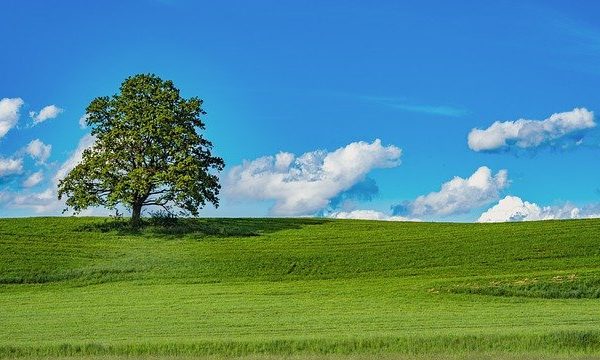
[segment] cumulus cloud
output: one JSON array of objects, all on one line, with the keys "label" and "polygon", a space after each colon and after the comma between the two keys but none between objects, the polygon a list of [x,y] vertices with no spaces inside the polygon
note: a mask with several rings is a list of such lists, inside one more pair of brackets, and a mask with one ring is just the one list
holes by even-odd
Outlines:
[{"label": "cumulus cloud", "polygon": [[600,206],[577,207],[571,204],[565,204],[561,206],[540,206],[534,203],[527,202],[516,196],[506,196],[491,208],[486,211],[479,217],[478,222],[494,222],[527,221],[561,219],[596,218],[600,217]]},{"label": "cumulus cloud", "polygon": [[0,177],[19,174],[23,171],[23,159],[0,158]]},{"label": "cumulus cloud", "polygon": [[383,146],[378,138],[373,143],[355,142],[331,152],[319,150],[306,153],[297,157],[293,153],[282,152],[274,156],[265,156],[232,168],[224,179],[224,193],[229,199],[248,200],[271,200],[275,202],[271,210],[272,214],[287,216],[310,215],[328,206],[333,198],[365,179],[366,175],[373,169],[394,167],[400,164],[401,149],[395,146]]},{"label": "cumulus cloud", "polygon": [[34,124],[38,124],[47,120],[55,118],[65,110],[60,108],[55,105],[50,105],[43,108],[38,112],[30,111],[29,115],[34,120]]},{"label": "cumulus cloud", "polygon": [[4,98],[0,100],[0,138],[4,137],[8,131],[15,127],[18,121],[19,117],[19,111],[21,107],[24,103],[21,98]]},{"label": "cumulus cloud", "polygon": [[489,167],[483,166],[475,171],[471,176],[465,179],[457,176],[442,185],[440,191],[431,193],[417,197],[415,200],[399,205],[393,207],[394,214],[410,213],[414,216],[439,215],[448,215],[464,213],[492,202],[498,199],[501,191],[508,186],[508,174],[506,170],[500,170],[494,176]]},{"label": "cumulus cloud", "polygon": [[31,141],[26,148],[26,153],[28,154],[39,163],[45,163],[49,157],[51,153],[52,145],[44,144],[40,139],[36,139]]},{"label": "cumulus cloud", "polygon": [[385,214],[385,213],[373,210],[354,210],[347,212],[334,212],[328,215],[328,217],[338,219],[351,219],[370,220],[393,221],[420,221],[419,219],[400,216],[396,216]]},{"label": "cumulus cloud", "polygon": [[[471,130],[468,136],[468,144],[469,148],[475,151],[492,151],[509,148],[513,146],[520,148],[531,148],[546,144],[550,144],[569,135],[578,135],[581,137],[581,133],[596,126],[593,113],[584,108],[576,108],[571,111],[560,113],[555,113],[548,118],[543,120],[534,120],[520,119],[515,121],[495,122],[485,130],[475,128]],[[580,143],[581,138],[574,140],[576,144]]]},{"label": "cumulus cloud", "polygon": [[44,179],[43,172],[39,171],[32,174],[23,182],[23,186],[27,188],[32,187],[40,183]]}]

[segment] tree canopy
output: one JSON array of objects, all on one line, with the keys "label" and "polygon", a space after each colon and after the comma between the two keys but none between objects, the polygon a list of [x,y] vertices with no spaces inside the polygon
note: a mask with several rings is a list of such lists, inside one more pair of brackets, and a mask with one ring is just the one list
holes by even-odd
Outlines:
[{"label": "tree canopy", "polygon": [[82,159],[58,185],[58,198],[66,197],[66,205],[76,213],[93,206],[102,206],[113,210],[120,203],[131,210],[133,224],[138,225],[143,207],[152,205],[160,207],[170,212],[174,209],[197,217],[199,209],[208,202],[218,206],[219,202],[218,196],[220,188],[217,173],[224,168],[224,160],[211,154],[212,144],[198,132],[206,128],[202,118],[206,113],[202,108],[203,101],[195,96],[184,100],[171,80],[165,81],[153,74],[139,74],[125,79],[117,95],[94,98],[86,109],[86,121],[95,139],[95,144],[83,152]]}]

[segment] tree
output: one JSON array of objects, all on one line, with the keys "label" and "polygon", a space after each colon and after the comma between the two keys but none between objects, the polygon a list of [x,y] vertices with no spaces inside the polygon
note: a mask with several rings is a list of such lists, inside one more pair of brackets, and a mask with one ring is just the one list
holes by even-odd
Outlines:
[{"label": "tree", "polygon": [[66,197],[66,205],[76,213],[90,206],[103,206],[113,210],[120,203],[131,210],[131,221],[134,226],[139,226],[143,206],[158,205],[169,212],[178,207],[185,214],[198,215],[198,210],[209,202],[217,206],[220,187],[216,173],[224,168],[224,160],[211,154],[212,143],[197,132],[206,128],[200,117],[207,113],[201,108],[203,101],[196,97],[183,99],[172,81],[164,81],[153,74],[140,74],[125,79],[120,88],[120,93],[107,97],[96,97],[86,109],[86,124],[92,128],[91,135],[96,137],[95,144],[83,152],[82,159],[58,185],[58,198]]}]

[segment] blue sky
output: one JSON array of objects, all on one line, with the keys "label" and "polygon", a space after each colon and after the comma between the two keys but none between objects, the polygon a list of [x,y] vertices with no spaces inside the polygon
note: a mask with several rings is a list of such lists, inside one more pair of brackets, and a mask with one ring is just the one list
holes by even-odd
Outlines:
[{"label": "blue sky", "polygon": [[[552,1],[449,2],[445,1],[400,2],[396,1],[151,1],[57,2],[8,0],[0,4],[1,55],[0,60],[0,99],[7,99],[0,114],[0,134],[13,109],[18,107],[18,117],[0,139],[0,216],[29,216],[61,214],[53,195],[56,173],[67,167],[80,141],[90,131],[78,124],[87,104],[95,97],[114,94],[126,76],[149,72],[174,81],[184,96],[199,96],[205,101],[207,137],[215,143],[214,152],[226,160],[221,208],[207,207],[204,216],[323,216],[454,221],[482,221],[481,214],[495,207],[486,217],[493,221],[594,216],[600,213],[599,133],[593,113],[600,111],[600,38],[599,5],[592,2]],[[507,123],[482,135],[481,141],[503,141],[507,145],[470,149],[468,137],[472,129],[486,130],[495,122],[513,122],[519,119],[534,120],[526,124]],[[312,154],[311,169],[301,171],[297,159],[306,153]],[[281,152],[295,154],[290,163],[278,168],[276,155]],[[39,117],[42,108],[54,104],[56,112]],[[51,147],[49,156],[42,146],[27,146],[35,140]],[[266,163],[256,175],[257,158]],[[554,123],[542,121],[562,112]],[[363,167],[348,167],[357,160]],[[583,107],[590,113],[572,112]]]}]

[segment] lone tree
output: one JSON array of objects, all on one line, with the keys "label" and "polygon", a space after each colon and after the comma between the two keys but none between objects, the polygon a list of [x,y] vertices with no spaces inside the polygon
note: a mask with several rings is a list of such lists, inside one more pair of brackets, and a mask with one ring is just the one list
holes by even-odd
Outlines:
[{"label": "lone tree", "polygon": [[217,206],[220,187],[216,173],[224,168],[223,159],[211,155],[212,144],[197,131],[206,129],[201,117],[207,113],[201,108],[203,101],[196,97],[183,99],[172,81],[165,81],[152,74],[140,74],[128,78],[122,83],[119,93],[112,96],[95,98],[86,109],[86,124],[92,128],[91,133],[96,139],[94,145],[83,152],[82,159],[58,185],[58,198],[66,197],[66,205],[76,213],[90,206],[103,206],[113,210],[119,203],[130,209],[132,225],[139,226],[143,206],[158,205],[169,212],[178,207],[185,214],[198,215],[198,209],[205,205],[207,201]]}]

